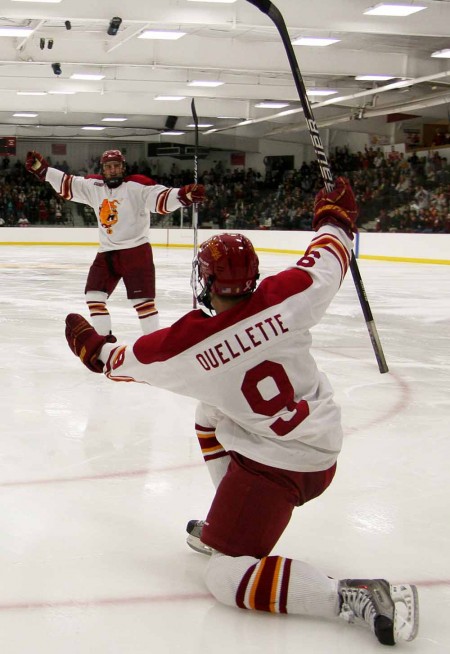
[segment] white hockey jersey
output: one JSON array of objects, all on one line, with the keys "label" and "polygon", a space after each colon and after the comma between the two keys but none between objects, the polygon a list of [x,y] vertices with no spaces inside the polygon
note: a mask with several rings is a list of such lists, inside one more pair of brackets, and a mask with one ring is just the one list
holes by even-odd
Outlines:
[{"label": "white hockey jersey", "polygon": [[140,338],[131,346],[104,345],[100,358],[105,363],[104,372],[110,380],[143,382],[200,400],[196,421],[203,428],[215,427],[217,439],[227,451],[233,450],[264,464],[289,470],[304,471],[325,470],[334,463],[341,448],[342,436],[339,408],[333,400],[333,393],[327,378],[318,369],[310,351],[311,341],[310,328],[320,320],[340,285],[349,265],[352,242],[339,228],[327,224],[318,231],[304,256],[292,267],[262,281],[250,298],[211,318],[201,310],[193,310],[171,326]]},{"label": "white hockey jersey", "polygon": [[125,178],[120,187],[109,189],[101,176],[82,177],[66,174],[49,166],[46,176],[46,180],[62,198],[86,204],[92,207],[97,217],[99,228],[99,252],[132,248],[149,242],[150,213],[167,214],[182,206],[177,197],[179,188],[170,188],[157,184],[149,178],[142,175],[133,175]]}]

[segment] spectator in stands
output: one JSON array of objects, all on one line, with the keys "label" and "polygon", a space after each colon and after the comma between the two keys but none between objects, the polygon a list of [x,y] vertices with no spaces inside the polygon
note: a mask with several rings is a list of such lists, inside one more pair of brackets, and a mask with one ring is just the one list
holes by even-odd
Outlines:
[{"label": "spectator in stands", "polygon": [[[421,228],[421,221],[412,220],[412,215],[417,214],[419,207],[414,195],[420,186],[431,195],[424,228],[436,232],[445,231],[449,206],[450,167],[446,158],[435,152],[426,156],[416,152],[406,159],[400,154],[390,161],[381,148],[365,148],[364,153],[352,153],[345,147],[336,149],[329,157],[334,173],[347,175],[351,178],[361,211],[362,226],[366,229],[387,231],[391,228],[411,231]],[[272,221],[271,229],[310,230],[313,191],[320,183],[320,173],[316,161],[304,162],[296,169],[289,172],[272,193],[270,185],[266,186],[254,169],[231,169],[217,163],[199,176],[208,186],[208,201],[199,207],[199,224],[227,229],[252,229]],[[31,224],[39,224],[38,205],[41,200],[48,203],[54,192],[49,186],[38,186],[30,175],[25,178],[23,165],[12,160],[8,170],[0,170],[0,213],[6,222],[8,202],[12,199],[13,207],[8,212],[8,224],[16,225],[22,205],[26,206],[24,212]],[[192,178],[192,171],[177,167],[172,172],[156,177],[157,182],[174,187],[177,180],[187,184]],[[278,221],[274,206],[275,192],[288,213],[289,222],[283,225]],[[401,220],[394,227],[390,222],[390,213],[400,207]],[[64,224],[74,224],[69,212],[72,203],[64,203]],[[80,222],[98,224],[90,215],[84,217],[83,206],[79,205]],[[86,161],[84,174],[98,168],[97,160]],[[138,165],[145,174],[150,174],[150,163],[142,160]],[[185,227],[190,221],[190,212],[185,210],[183,220]],[[46,224],[58,221],[55,209]],[[360,163],[365,156],[370,166],[363,170]],[[235,192],[236,186],[241,198],[237,209]],[[157,226],[160,216],[153,214],[152,225]],[[158,170],[158,161],[154,160],[150,162],[154,170]],[[405,188],[399,186],[402,174]]]},{"label": "spectator in stands", "polygon": [[43,200],[42,199],[39,203],[39,222],[42,226],[48,223],[48,218],[49,214],[47,206],[45,201]]},{"label": "spectator in stands", "polygon": [[428,191],[421,185],[420,185],[414,196],[415,199],[419,208],[419,210],[424,209],[428,209],[430,201],[430,195]]},{"label": "spectator in stands", "polygon": [[17,224],[19,227],[27,227],[31,224],[30,223],[26,217],[25,215],[21,215],[18,219]]},{"label": "spectator in stands", "polygon": [[55,220],[55,224],[60,225],[62,224],[63,217],[62,214],[62,207],[61,203],[57,202],[55,205],[54,214]]},{"label": "spectator in stands", "polygon": [[407,175],[401,174],[398,182],[395,187],[396,192],[400,195],[400,201],[404,202],[407,198],[411,187],[411,179]]}]

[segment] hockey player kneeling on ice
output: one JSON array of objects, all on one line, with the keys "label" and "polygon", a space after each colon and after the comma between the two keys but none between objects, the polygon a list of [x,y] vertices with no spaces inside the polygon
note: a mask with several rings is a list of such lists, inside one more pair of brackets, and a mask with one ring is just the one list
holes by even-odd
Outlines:
[{"label": "hockey player kneeling on ice", "polygon": [[99,229],[99,249],[89,271],[85,289],[85,297],[93,325],[99,334],[111,335],[111,319],[106,302],[122,278],[125,285],[128,298],[135,310],[143,333],[147,334],[159,328],[159,317],[155,302],[155,270],[152,248],[149,242],[150,213],[168,214],[179,208],[203,201],[205,193],[204,186],[200,184],[191,184],[178,188],[168,188],[143,175],[127,175],[125,158],[120,150],[107,150],[101,155],[100,162],[101,174],[84,177],[71,175],[51,167],[42,155],[35,151],[28,152],[25,165],[26,169],[40,181],[49,183],[62,198],[82,203],[92,207],[96,215]]},{"label": "hockey player kneeling on ice", "polygon": [[270,554],[290,520],[293,509],[322,494],[333,480],[342,439],[340,413],[327,378],[318,369],[310,352],[311,340],[310,329],[321,319],[348,270],[357,215],[355,198],[348,181],[340,177],[333,192],[321,191],[316,195],[313,226],[316,233],[304,255],[288,269],[263,280],[257,287],[259,261],[251,243],[244,235],[226,233],[211,237],[200,246],[193,272],[193,288],[199,302],[213,314],[194,309],[170,327],[140,338],[131,346],[110,344],[81,315],[71,314],[66,317],[66,335],[69,346],[90,370],[104,373],[110,380],[143,382],[199,399],[195,425],[202,452],[216,490],[205,522],[193,520],[188,523],[188,543],[196,549],[209,555],[205,578],[208,589],[220,601],[228,605],[263,611],[346,619],[366,623],[382,644],[393,645],[399,640],[414,640],[418,629],[418,603],[416,587],[408,584],[393,585],[383,579],[333,579],[305,562]]}]

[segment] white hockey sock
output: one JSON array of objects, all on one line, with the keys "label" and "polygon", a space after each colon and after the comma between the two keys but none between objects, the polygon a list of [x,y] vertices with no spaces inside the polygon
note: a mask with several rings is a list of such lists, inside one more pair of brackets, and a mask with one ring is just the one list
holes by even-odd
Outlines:
[{"label": "white hockey sock", "polygon": [[212,481],[216,489],[217,489],[228,468],[230,457],[219,442],[216,437],[214,428],[206,428],[196,424],[196,432],[205,462]]},{"label": "white hockey sock", "polygon": [[112,327],[110,315],[106,305],[107,298],[107,294],[102,292],[87,292],[85,296],[90,315],[92,325],[99,335],[110,335]]},{"label": "white hockey sock", "polygon": [[259,559],[251,557],[231,557],[214,552],[206,570],[205,578],[208,589],[219,601],[227,605],[276,613],[287,613],[330,618],[337,617],[339,612],[338,581],[331,579],[320,571],[304,562],[276,556],[270,556]]},{"label": "white hockey sock", "polygon": [[134,299],[131,302],[137,313],[143,334],[148,334],[159,329],[160,328],[159,321],[159,315],[155,305],[154,299],[146,298]]}]

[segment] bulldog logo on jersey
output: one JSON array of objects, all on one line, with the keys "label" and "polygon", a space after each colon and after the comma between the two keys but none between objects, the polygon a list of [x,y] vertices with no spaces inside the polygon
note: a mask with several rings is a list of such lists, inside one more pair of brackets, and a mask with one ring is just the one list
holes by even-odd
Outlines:
[{"label": "bulldog logo on jersey", "polygon": [[103,228],[105,228],[108,235],[113,233],[112,227],[118,222],[118,212],[117,208],[118,200],[114,200],[110,201],[108,199],[104,199],[99,209],[99,216],[100,222]]}]

